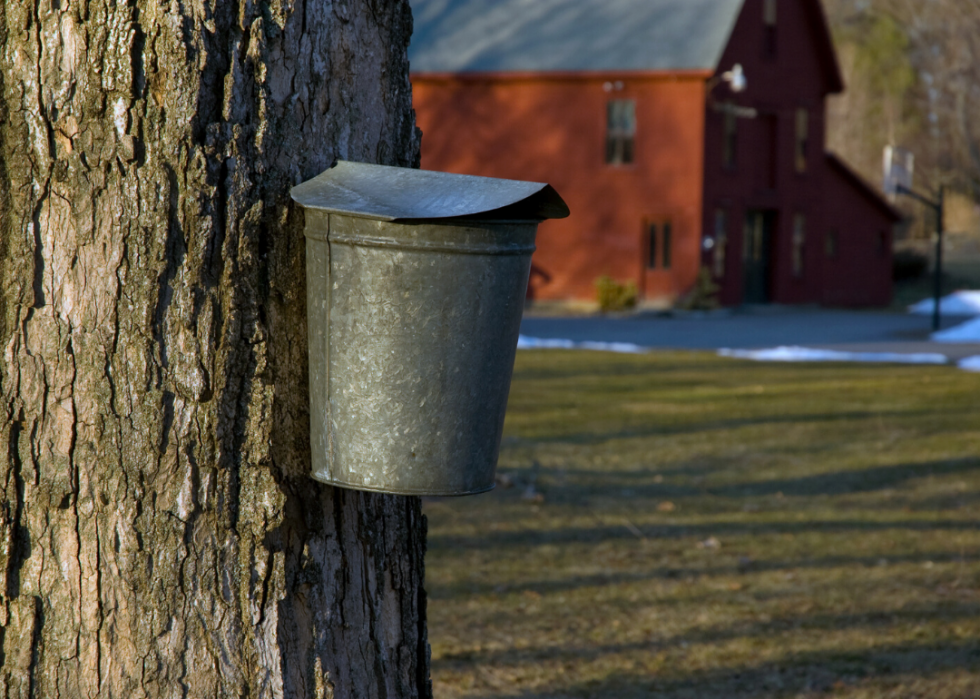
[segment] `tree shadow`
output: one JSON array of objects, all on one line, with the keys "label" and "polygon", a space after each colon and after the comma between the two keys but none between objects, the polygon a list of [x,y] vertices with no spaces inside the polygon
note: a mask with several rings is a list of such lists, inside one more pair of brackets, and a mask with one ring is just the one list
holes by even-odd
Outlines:
[{"label": "tree shadow", "polygon": [[[843,520],[792,522],[717,522],[694,524],[672,524],[636,527],[644,537],[654,539],[675,539],[716,535],[755,536],[770,534],[839,533],[853,533],[895,530],[918,531],[980,531],[980,521],[948,519],[928,522],[901,520],[879,521]],[[614,540],[635,539],[637,535],[626,526],[617,524],[589,527],[571,527],[554,530],[528,530],[508,532],[494,531],[473,535],[430,535],[428,551],[446,551],[462,548],[473,550],[507,546],[531,547],[571,543],[597,544]]]},{"label": "tree shadow", "polygon": [[[694,463],[679,464],[667,469],[647,469],[608,471],[573,468],[542,470],[549,485],[541,487],[548,491],[549,501],[558,504],[584,504],[591,497],[616,497],[627,491],[630,498],[656,500],[696,496],[708,496],[732,499],[778,495],[792,497],[835,496],[892,489],[916,479],[964,474],[980,470],[980,458],[964,458],[904,463],[836,471],[801,477],[742,482],[718,486],[663,482],[662,477],[683,476],[701,476],[725,469],[729,461],[717,458],[701,459]],[[514,475],[518,481],[529,477],[525,469],[502,469]],[[962,500],[970,495],[962,492],[952,498]]]},{"label": "tree shadow", "polygon": [[679,678],[661,679],[656,676],[637,673],[617,673],[603,680],[568,686],[553,691],[480,694],[480,699],[538,699],[566,697],[652,696],[681,699],[772,699],[802,695],[805,691],[820,694],[832,691],[836,684],[853,685],[866,680],[897,678],[908,676],[923,678],[953,670],[980,671],[980,644],[976,641],[895,644],[864,650],[841,649],[792,654],[783,662],[762,663],[757,665],[735,665]]},{"label": "tree shadow", "polygon": [[[980,470],[980,458],[964,458],[949,460],[900,464],[787,479],[781,479],[716,487],[677,486],[653,482],[650,474],[646,483],[629,482],[630,498],[655,500],[673,496],[702,495],[734,499],[757,496],[783,495],[793,497],[832,496],[889,489],[919,478],[960,474]],[[972,531],[980,528],[980,521],[951,519],[924,521],[907,520],[871,521],[849,519],[845,520],[814,520],[802,522],[751,522],[741,521],[681,524],[671,523],[636,526],[641,535],[648,538],[675,539],[692,536],[731,535],[751,535],[817,532],[828,533],[880,531],[894,529],[919,531],[940,530]],[[485,549],[501,546],[536,546],[546,544],[589,543],[632,538],[637,534],[623,524],[600,524],[587,527],[568,527],[552,530],[486,531],[474,535],[429,533],[429,550],[436,551],[456,548]],[[637,473],[618,473],[613,486],[599,487],[594,485],[609,477],[609,473],[578,470],[576,476],[593,475],[587,483],[554,487],[554,502],[581,503],[592,497],[614,497],[622,492],[622,480],[643,477]],[[596,513],[597,520],[601,521],[603,513]]]},{"label": "tree shadow", "polygon": [[[445,654],[433,662],[433,668],[437,669],[456,664],[476,663],[495,666],[516,666],[558,659],[585,662],[595,661],[607,655],[638,652],[661,652],[696,644],[716,644],[738,639],[770,638],[779,633],[797,631],[841,631],[851,629],[881,629],[898,624],[919,624],[939,620],[975,617],[980,611],[980,602],[944,603],[942,607],[922,605],[895,610],[875,611],[864,614],[818,614],[799,616],[784,615],[767,621],[747,621],[731,625],[715,625],[693,629],[681,634],[654,637],[642,641],[593,645],[556,645],[540,648],[509,648],[497,650],[464,651]],[[976,648],[980,652],[980,640],[976,640]],[[975,659],[980,662],[980,653]]]},{"label": "tree shadow", "polygon": [[427,591],[429,598],[443,601],[467,597],[495,594],[517,594],[531,592],[543,595],[555,594],[587,588],[625,585],[656,580],[680,580],[689,581],[777,571],[822,570],[838,568],[867,568],[908,564],[922,564],[931,563],[937,565],[954,563],[973,564],[980,561],[980,554],[921,553],[900,555],[832,556],[791,560],[745,560],[705,566],[657,566],[642,571],[568,576],[558,579],[531,580],[502,585],[497,581],[462,581],[451,584],[427,583]]},{"label": "tree shadow", "polygon": [[508,435],[501,445],[507,448],[545,444],[597,445],[616,440],[647,438],[733,430],[761,425],[828,423],[852,423],[856,421],[889,418],[920,418],[937,415],[937,410],[907,410],[885,411],[878,410],[858,411],[837,411],[817,413],[783,414],[778,415],[766,414],[718,420],[701,420],[671,423],[664,421],[654,426],[646,425],[604,432],[582,432],[577,429],[574,433],[528,438]]},{"label": "tree shadow", "polygon": [[827,473],[797,478],[770,480],[758,483],[749,483],[720,488],[708,488],[707,492],[716,496],[731,497],[751,495],[770,495],[781,493],[787,496],[807,496],[824,495],[829,496],[865,492],[890,488],[912,480],[933,476],[943,476],[980,470],[980,458],[960,458],[956,459],[911,463],[907,463]]}]

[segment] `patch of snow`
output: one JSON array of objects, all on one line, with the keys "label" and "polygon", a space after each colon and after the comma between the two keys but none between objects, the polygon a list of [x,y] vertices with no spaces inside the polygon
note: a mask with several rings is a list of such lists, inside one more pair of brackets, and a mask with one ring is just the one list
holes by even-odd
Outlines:
[{"label": "patch of snow", "polygon": [[950,343],[980,343],[980,318],[974,319],[947,329],[935,332],[931,334],[931,339],[937,342]]},{"label": "patch of snow", "polygon": [[[857,352],[810,348],[798,346],[781,346],[767,349],[739,349],[723,348],[716,351],[719,356],[757,361],[794,362],[854,362],[932,365],[945,365],[950,363],[945,355],[937,353]],[[568,339],[538,338],[519,335],[517,349],[572,349],[626,353],[644,353],[650,349],[631,343],[584,341],[578,342]],[[961,360],[958,365],[962,370],[980,372],[980,355]],[[980,318],[972,322],[980,331]],[[980,341],[980,339],[959,341],[965,342]]]},{"label": "patch of snow", "polygon": [[[974,290],[961,290],[941,298],[940,303],[940,312],[944,315],[980,316],[980,291]],[[934,307],[934,299],[929,298],[907,307],[910,313],[921,315],[932,315]]]},{"label": "patch of snow", "polygon": [[577,342],[566,339],[550,339],[536,338],[519,335],[517,349],[576,349],[622,353],[642,353],[648,350],[643,347],[632,343],[587,341]]},{"label": "patch of snow", "polygon": [[781,347],[753,350],[724,348],[717,351],[720,356],[761,361],[801,362],[812,361],[847,362],[875,362],[921,364],[947,364],[948,360],[944,355],[937,353],[908,353],[874,352],[851,352],[809,348],[797,346],[779,346]]},{"label": "patch of snow", "polygon": [[621,353],[642,353],[648,350],[633,343],[611,342],[600,342],[586,341],[576,344],[577,348],[586,350],[603,351]]},{"label": "patch of snow", "polygon": [[973,372],[980,372],[980,356],[972,356],[960,360],[958,363],[958,367],[963,370]]},{"label": "patch of snow", "polygon": [[573,349],[575,345],[574,341],[562,339],[545,339],[529,337],[523,335],[519,335],[517,345],[517,349],[537,349],[544,348]]}]

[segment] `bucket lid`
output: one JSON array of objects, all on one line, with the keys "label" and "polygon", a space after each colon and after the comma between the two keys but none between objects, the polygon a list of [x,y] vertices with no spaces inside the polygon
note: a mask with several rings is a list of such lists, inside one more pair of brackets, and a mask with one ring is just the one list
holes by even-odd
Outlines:
[{"label": "bucket lid", "polygon": [[538,220],[567,217],[570,209],[549,184],[473,176],[345,161],[340,161],[318,176],[290,189],[292,198],[302,206],[326,212],[391,222],[418,220],[464,218]]}]

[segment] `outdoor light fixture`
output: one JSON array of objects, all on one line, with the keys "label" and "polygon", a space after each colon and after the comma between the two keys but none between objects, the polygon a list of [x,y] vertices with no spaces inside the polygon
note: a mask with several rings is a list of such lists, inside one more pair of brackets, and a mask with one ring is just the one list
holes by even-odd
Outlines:
[{"label": "outdoor light fixture", "polygon": [[736,94],[744,92],[747,88],[747,79],[741,64],[735,63],[731,69],[713,77],[706,83],[706,99],[711,109],[717,112],[729,113],[738,118],[755,118],[758,114],[756,108],[740,106],[729,102],[721,103],[715,101],[711,92],[722,82],[726,83],[731,91]]},{"label": "outdoor light fixture", "polygon": [[731,90],[736,93],[742,93],[747,87],[747,81],[741,65],[736,63],[731,70],[722,74],[722,80],[729,83]]},{"label": "outdoor light fixture", "polygon": [[738,93],[744,92],[747,88],[747,79],[741,64],[735,63],[731,69],[713,77],[707,82],[707,92],[710,93],[716,86],[722,82],[727,83],[731,92]]}]

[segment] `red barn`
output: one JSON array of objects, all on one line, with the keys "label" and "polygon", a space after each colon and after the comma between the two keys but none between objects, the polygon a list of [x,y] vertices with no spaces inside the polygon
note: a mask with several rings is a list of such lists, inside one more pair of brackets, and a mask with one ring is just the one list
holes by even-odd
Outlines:
[{"label": "red barn", "polygon": [[[844,89],[820,0],[412,0],[416,26],[410,51],[415,110],[422,133],[422,167],[453,172],[550,182],[570,205],[572,217],[541,225],[530,293],[536,299],[593,299],[595,278],[606,274],[621,282],[633,280],[646,301],[669,301],[691,290],[702,266],[708,269],[719,286],[721,303],[822,303],[859,306],[887,304],[891,297],[891,234],[900,215],[834,155],[825,152],[825,98]],[[731,70],[738,64],[748,82],[744,91]]]}]

